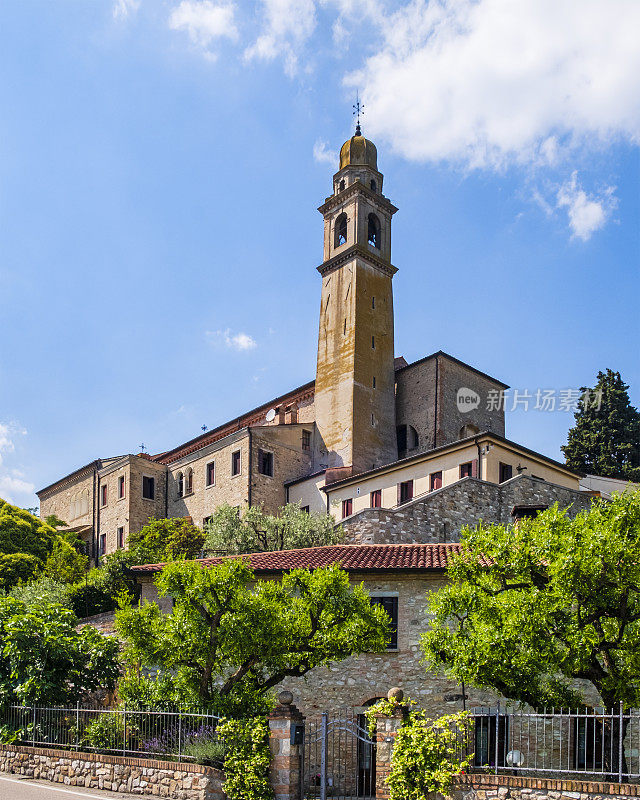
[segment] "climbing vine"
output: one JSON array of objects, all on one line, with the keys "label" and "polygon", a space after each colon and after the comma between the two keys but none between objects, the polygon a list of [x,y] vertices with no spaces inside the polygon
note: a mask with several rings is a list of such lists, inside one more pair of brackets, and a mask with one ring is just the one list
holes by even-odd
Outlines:
[{"label": "climbing vine", "polygon": [[225,780],[222,788],[229,800],[274,800],[269,778],[269,771],[271,760],[271,754],[269,746],[269,727],[265,718],[254,718],[246,720],[222,719],[217,729],[218,736],[225,743],[225,757],[224,764]]},{"label": "climbing vine", "polygon": [[382,699],[365,711],[370,737],[375,739],[377,715],[392,716],[404,705],[404,721],[394,740],[390,771],[387,781],[391,800],[427,800],[432,792],[448,793],[457,777],[465,771],[470,763],[470,755],[465,756],[469,716],[466,712],[430,719],[424,710],[409,710],[405,707],[415,705],[411,699],[400,705],[395,699]]}]

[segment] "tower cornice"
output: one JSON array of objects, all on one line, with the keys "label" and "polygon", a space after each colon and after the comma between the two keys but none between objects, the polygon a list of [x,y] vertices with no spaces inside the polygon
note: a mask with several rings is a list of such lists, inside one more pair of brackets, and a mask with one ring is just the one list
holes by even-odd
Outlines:
[{"label": "tower cornice", "polygon": [[326,198],[325,203],[318,208],[318,211],[324,215],[329,211],[342,205],[352,197],[357,194],[363,194],[374,204],[388,212],[390,216],[396,213],[398,210],[386,197],[372,190],[360,181],[357,180],[338,194]]},{"label": "tower cornice", "polygon": [[349,247],[345,250],[317,267],[317,269],[323,277],[333,272],[355,257],[359,257],[365,260],[378,270],[391,278],[398,271],[396,267],[380,258],[370,251],[361,245],[356,244]]}]

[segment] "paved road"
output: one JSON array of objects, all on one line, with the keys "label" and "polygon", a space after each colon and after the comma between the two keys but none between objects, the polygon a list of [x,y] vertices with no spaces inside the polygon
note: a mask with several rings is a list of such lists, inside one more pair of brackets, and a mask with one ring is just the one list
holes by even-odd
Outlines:
[{"label": "paved road", "polygon": [[67,786],[52,783],[42,780],[37,780],[4,774],[0,774],[0,800],[83,800],[131,800],[132,795],[108,791]]}]

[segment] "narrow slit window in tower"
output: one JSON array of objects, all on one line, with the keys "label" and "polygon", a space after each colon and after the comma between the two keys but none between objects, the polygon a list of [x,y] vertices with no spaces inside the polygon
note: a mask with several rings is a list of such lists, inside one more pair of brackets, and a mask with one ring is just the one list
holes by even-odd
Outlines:
[{"label": "narrow slit window in tower", "polygon": [[372,213],[368,215],[368,243],[374,247],[380,249],[380,222],[375,214]]}]

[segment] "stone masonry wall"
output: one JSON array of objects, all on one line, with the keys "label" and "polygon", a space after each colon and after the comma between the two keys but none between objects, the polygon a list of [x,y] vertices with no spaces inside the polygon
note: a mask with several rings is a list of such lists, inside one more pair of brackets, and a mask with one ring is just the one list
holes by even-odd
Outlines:
[{"label": "stone masonry wall", "polygon": [[[450,800],[613,800],[620,797],[640,797],[640,785],[611,783],[583,780],[568,780],[557,778],[528,778],[505,775],[484,775],[470,774],[461,780],[450,796]],[[438,795],[439,800],[443,797]]]},{"label": "stone masonry wall", "polygon": [[459,541],[461,527],[467,525],[474,526],[481,520],[488,523],[512,523],[511,512],[514,505],[542,504],[550,506],[558,502],[561,508],[570,506],[572,515],[589,508],[592,498],[589,494],[569,489],[521,474],[502,484],[495,484],[472,478],[466,478],[395,509],[367,509],[356,514],[344,523],[345,541],[352,544],[375,543],[442,543]]},{"label": "stone masonry wall", "polygon": [[[381,653],[352,656],[343,661],[316,668],[302,678],[287,678],[276,690],[285,689],[292,692],[297,706],[305,716],[316,716],[324,710],[334,713],[344,709],[362,707],[371,700],[386,696],[390,687],[398,686],[421,707],[427,709],[434,717],[462,710],[462,698],[460,685],[445,677],[428,674],[420,661],[421,653],[419,645],[420,636],[428,627],[427,595],[444,585],[444,574],[424,575],[399,574],[377,577],[363,573],[350,575],[353,585],[364,581],[365,589],[373,596],[383,594],[398,596],[398,648]],[[467,689],[467,708],[478,706],[495,706],[498,698],[493,693]]]},{"label": "stone masonry wall", "polygon": [[34,779],[41,779],[65,785],[107,790],[144,796],[169,797],[178,800],[223,800],[225,796],[222,790],[223,774],[220,770],[195,764],[179,763],[88,753],[74,753],[69,751],[10,745],[0,745],[0,772],[23,775]]},{"label": "stone masonry wall", "polygon": [[[213,514],[218,506],[225,504],[242,507],[247,506],[249,495],[249,437],[247,429],[244,429],[175,462],[170,465],[169,479],[168,516],[173,517],[191,516],[194,524],[201,527],[205,519]],[[180,471],[186,477],[189,468],[193,470],[193,492],[180,498],[178,492],[178,478]],[[239,450],[241,454],[241,463],[240,474],[235,476],[231,475],[232,453]],[[215,480],[213,485],[208,486],[206,482],[207,464],[211,462],[215,462]]]},{"label": "stone masonry wall", "polygon": [[[299,478],[312,472],[313,437],[315,430],[315,425],[293,425],[289,424],[275,427],[260,427],[252,429],[251,505],[261,506],[267,513],[276,513],[286,502],[285,482]],[[273,476],[262,475],[259,471],[259,453],[261,449],[273,453]],[[307,430],[311,435],[311,446],[309,450],[302,450],[302,430]]]}]

